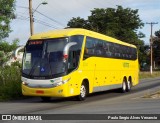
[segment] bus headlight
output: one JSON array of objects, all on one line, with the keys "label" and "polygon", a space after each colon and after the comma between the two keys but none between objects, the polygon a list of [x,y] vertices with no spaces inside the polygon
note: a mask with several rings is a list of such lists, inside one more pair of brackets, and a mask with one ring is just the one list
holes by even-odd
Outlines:
[{"label": "bus headlight", "polygon": [[57,82],[56,82],[52,84],[56,87],[64,84],[68,82],[71,78],[68,78],[68,79]]},{"label": "bus headlight", "polygon": [[28,85],[28,83],[23,81],[22,84],[24,85]]}]

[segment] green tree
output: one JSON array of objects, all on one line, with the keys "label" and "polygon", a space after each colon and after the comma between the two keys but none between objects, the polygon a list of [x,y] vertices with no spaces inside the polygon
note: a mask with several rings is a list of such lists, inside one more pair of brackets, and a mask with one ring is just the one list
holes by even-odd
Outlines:
[{"label": "green tree", "polygon": [[79,27],[92,30],[103,34],[117,38],[117,39],[137,45],[139,42],[139,38],[141,38],[145,36],[142,32],[138,33],[137,32],[138,29],[143,27],[144,25],[140,19],[138,14],[138,10],[133,10],[129,8],[124,9],[122,6],[117,6],[117,8],[109,8],[105,9],[101,8],[96,8],[93,10],[91,10],[91,14],[86,21],[85,19],[79,17],[75,18],[73,18],[68,22],[67,26],[72,28],[75,27]]},{"label": "green tree", "polygon": [[9,33],[11,32],[10,25],[10,21],[15,18],[14,11],[14,6],[15,0],[0,0],[0,41],[5,38],[8,37]]},{"label": "green tree", "polygon": [[11,44],[5,41],[1,41],[0,44],[0,66],[2,66],[5,62],[9,60],[9,59],[12,55],[12,51],[16,49],[17,48],[19,43],[19,39],[17,39],[13,40],[13,42]]},{"label": "green tree", "polygon": [[[73,18],[68,22],[67,26],[70,27],[79,27],[87,29],[101,33],[118,39],[123,41],[126,42],[133,44],[137,46],[139,50],[139,56],[140,62],[144,61],[145,57],[144,59],[145,56],[143,56],[144,48],[144,44],[143,40],[140,39],[146,36],[141,32],[138,32],[138,29],[142,28],[144,25],[144,24],[139,17],[138,13],[138,9],[134,10],[133,10],[130,8],[124,8],[121,6],[117,6],[117,8],[105,8],[107,9],[101,8],[96,8],[93,10],[91,10],[91,14],[86,21],[85,19],[79,17],[75,18]],[[142,59],[143,57],[143,61]]]},{"label": "green tree", "polygon": [[157,36],[153,38],[153,59],[156,63],[156,65],[160,66],[160,30],[159,30],[155,32],[155,36]]},{"label": "green tree", "polygon": [[156,37],[160,38],[160,30],[158,31],[155,32]]},{"label": "green tree", "polygon": [[75,18],[74,17],[68,22],[67,26],[71,28],[86,28],[87,22],[85,19],[79,17]]}]

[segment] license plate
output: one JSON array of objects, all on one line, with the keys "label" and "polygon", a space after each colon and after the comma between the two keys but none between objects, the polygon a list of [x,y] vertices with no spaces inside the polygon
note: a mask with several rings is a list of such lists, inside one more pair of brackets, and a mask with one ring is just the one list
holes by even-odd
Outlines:
[{"label": "license plate", "polygon": [[44,94],[44,91],[42,90],[36,90],[36,93],[39,94]]}]

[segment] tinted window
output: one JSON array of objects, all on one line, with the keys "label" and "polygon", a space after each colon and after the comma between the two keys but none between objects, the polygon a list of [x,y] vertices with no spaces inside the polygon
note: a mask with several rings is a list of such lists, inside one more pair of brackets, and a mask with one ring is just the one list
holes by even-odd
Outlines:
[{"label": "tinted window", "polygon": [[78,65],[80,57],[82,45],[84,37],[85,36],[79,35],[75,35],[77,36],[71,36],[69,40],[71,41],[69,42],[76,42],[77,44],[72,46],[71,48],[70,46],[69,52],[68,67],[68,72],[70,72],[74,70],[74,69],[78,67]]},{"label": "tinted window", "polygon": [[22,73],[25,77],[32,78],[43,77],[46,79],[52,78],[56,76],[57,77],[61,76],[60,75],[60,74],[64,74],[66,69],[65,70],[65,65],[63,61],[63,50],[66,44],[67,44],[68,38],[56,38],[54,39],[36,40],[27,41],[29,42],[26,44],[25,51],[23,59],[23,66]]},{"label": "tinted window", "polygon": [[136,60],[137,58],[137,52],[136,48],[134,48],[130,47],[115,43],[109,42],[102,40],[89,37],[87,37],[86,40],[85,50],[84,57],[87,58],[93,56],[101,57],[112,58],[120,59],[131,60]]}]

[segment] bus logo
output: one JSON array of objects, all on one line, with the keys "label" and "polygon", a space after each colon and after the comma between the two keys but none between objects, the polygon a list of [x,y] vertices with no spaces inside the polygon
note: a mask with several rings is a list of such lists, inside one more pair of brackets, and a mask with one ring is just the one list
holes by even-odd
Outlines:
[{"label": "bus logo", "polygon": [[42,72],[46,71],[45,70],[42,66],[41,71]]},{"label": "bus logo", "polygon": [[125,68],[129,68],[129,63],[123,63],[123,67]]}]

